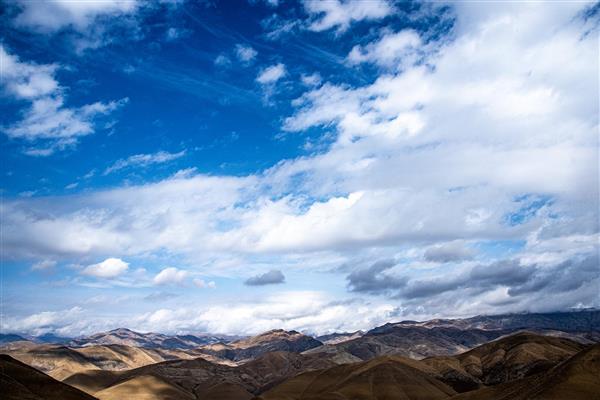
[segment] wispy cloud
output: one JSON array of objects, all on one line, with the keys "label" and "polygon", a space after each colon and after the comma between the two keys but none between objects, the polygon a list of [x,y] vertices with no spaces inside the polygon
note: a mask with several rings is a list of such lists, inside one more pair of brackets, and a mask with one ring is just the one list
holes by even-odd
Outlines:
[{"label": "wispy cloud", "polygon": [[276,82],[282,78],[286,75],[286,69],[284,64],[280,63],[268,67],[262,70],[257,77],[256,81],[263,85],[272,84]]},{"label": "wispy cloud", "polygon": [[238,44],[235,47],[235,52],[238,59],[239,60],[243,63],[249,63],[255,59],[258,53],[255,49],[250,46],[246,45]]},{"label": "wispy cloud", "polygon": [[11,94],[14,99],[27,101],[31,104],[23,113],[23,119],[3,128],[3,132],[12,139],[20,139],[35,146],[25,149],[24,153],[33,156],[48,156],[57,151],[76,146],[80,138],[94,133],[96,129],[96,120],[102,116],[107,116],[128,102],[127,97],[117,101],[103,102],[97,102],[79,107],[70,107],[65,105],[64,92],[66,88],[61,87],[55,77],[57,65],[40,65],[21,61],[17,56],[8,53],[4,47],[0,45],[0,57],[3,63],[3,77],[2,82],[7,92]]},{"label": "wispy cloud", "polygon": [[141,168],[156,164],[166,163],[182,157],[186,154],[185,149],[177,153],[171,153],[164,151],[148,154],[141,154],[133,155],[125,159],[118,160],[104,171],[102,175],[107,175],[117,171],[123,170],[123,169],[136,167]]}]

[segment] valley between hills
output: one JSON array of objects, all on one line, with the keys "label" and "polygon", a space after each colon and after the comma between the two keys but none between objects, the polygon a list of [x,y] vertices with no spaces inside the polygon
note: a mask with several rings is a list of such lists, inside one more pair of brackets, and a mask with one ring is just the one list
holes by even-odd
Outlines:
[{"label": "valley between hills", "polygon": [[389,323],[365,332],[334,333],[315,337],[295,331],[273,330],[251,337],[208,335],[169,335],[136,332],[123,328],[79,338],[31,337],[15,334],[0,335],[0,387],[3,399],[60,400],[94,399],[105,400],[130,399],[155,400],[196,399],[223,400],[381,400],[494,399],[600,399],[600,310],[585,310],[571,312],[536,314],[513,314],[467,318]]}]

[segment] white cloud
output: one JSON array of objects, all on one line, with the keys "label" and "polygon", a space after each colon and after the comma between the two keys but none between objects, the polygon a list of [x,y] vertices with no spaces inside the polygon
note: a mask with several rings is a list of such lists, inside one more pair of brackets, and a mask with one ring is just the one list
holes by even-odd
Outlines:
[{"label": "white cloud", "polygon": [[49,270],[53,268],[57,265],[57,261],[53,260],[46,259],[38,262],[32,265],[31,268],[32,271],[45,271]]},{"label": "white cloud", "polygon": [[217,56],[214,61],[214,64],[221,67],[225,67],[231,65],[231,60],[225,55],[221,54]]},{"label": "white cloud", "polygon": [[273,65],[266,68],[260,72],[256,79],[257,82],[264,85],[269,84],[273,84],[286,75],[286,69],[284,64],[280,63]]},{"label": "white cloud", "polygon": [[184,150],[177,153],[171,153],[164,151],[148,154],[141,154],[133,155],[125,159],[118,160],[106,169],[103,174],[106,175],[126,168],[135,167],[146,167],[155,164],[161,164],[183,157],[186,152]]},{"label": "white cloud", "polygon": [[114,278],[125,273],[128,269],[129,263],[125,262],[118,258],[109,258],[99,263],[87,266],[82,272],[82,274],[96,277],[101,278]]},{"label": "white cloud", "polygon": [[206,332],[249,335],[258,334],[275,328],[293,329],[309,333],[319,334],[372,328],[393,319],[398,312],[396,307],[388,303],[370,302],[358,300],[334,301],[323,293],[311,291],[291,291],[277,293],[256,301],[188,308],[163,308],[136,315],[130,315],[124,318],[114,314],[107,317],[100,316],[79,307],[53,312],[41,312],[20,319],[12,318],[4,318],[3,331],[44,333],[49,331],[74,336],[99,332],[120,327],[127,327],[136,331],[173,333]]},{"label": "white cloud", "polygon": [[372,0],[368,1],[354,0],[343,1],[339,0],[330,0],[326,1],[316,0],[304,0],[304,6],[306,11],[313,18],[308,27],[312,31],[323,31],[337,27],[337,30],[341,32],[345,31],[350,27],[351,23],[366,20],[376,20],[384,18],[393,13],[393,7],[387,0]]},{"label": "white cloud", "polygon": [[208,281],[208,282],[202,279],[197,278],[193,280],[194,285],[199,288],[208,288],[212,289],[216,288],[216,283],[213,281]]},{"label": "white cloud", "polygon": [[[57,259],[82,256],[135,255],[165,251],[192,259],[205,268],[232,271],[236,266],[217,267],[234,254],[253,269],[252,274],[294,263],[308,269],[325,268],[317,259],[326,256],[336,260],[390,253],[392,257],[416,246],[414,262],[403,266],[411,277],[430,267],[439,277],[445,274],[434,265],[422,265],[425,252],[461,238],[473,249],[476,242],[526,241],[513,257],[542,265],[584,255],[597,248],[598,228],[597,41],[593,35],[582,36],[582,22],[575,17],[582,4],[525,4],[493,5],[494,12],[486,12],[476,3],[460,3],[453,38],[444,37],[435,52],[425,54],[426,64],[388,69],[373,82],[360,87],[329,83],[311,89],[293,103],[295,111],[285,122],[284,129],[298,132],[318,127],[324,128],[331,145],[318,154],[282,161],[267,171],[242,177],[218,176],[184,173],[158,182],[67,197],[7,200],[0,209],[6,227],[4,249],[11,258],[35,257]],[[511,295],[495,288],[491,293],[466,292],[462,301],[451,303],[451,293],[423,303],[423,313],[449,312],[466,313],[494,310],[490,303]],[[577,291],[565,291],[543,307],[594,303],[592,281]],[[388,53],[377,50],[385,35],[359,49],[364,61],[393,67]],[[429,259],[470,258],[463,250],[430,251]],[[166,317],[166,311],[152,316],[152,320],[174,329],[189,326],[184,322]],[[520,297],[502,307],[504,312],[535,306],[534,302]],[[197,324],[234,331],[238,325],[219,324],[206,317],[198,317]],[[537,210],[527,198],[529,193],[553,200]],[[281,325],[279,318],[262,318],[251,329]],[[511,224],[511,216],[529,213],[520,223]],[[570,62],[557,66],[556,53]],[[270,261],[257,268],[259,255]]]},{"label": "white cloud", "polygon": [[79,1],[59,0],[50,0],[42,2],[33,2],[25,0],[19,0],[21,11],[16,18],[15,22],[18,26],[25,27],[44,32],[54,32],[67,27],[71,27],[79,31],[86,31],[100,17],[114,17],[135,12],[138,7],[138,2],[134,0]]},{"label": "white cloud", "polygon": [[235,50],[237,58],[243,63],[249,63],[255,59],[258,53],[257,51],[250,46],[239,44],[235,45]]},{"label": "white cloud", "polygon": [[54,65],[40,65],[21,61],[15,56],[8,53],[3,46],[0,46],[0,56],[3,61],[3,72],[5,79],[2,79],[4,90],[17,100],[26,100],[31,104],[23,113],[23,118],[2,129],[5,134],[10,138],[23,140],[35,146],[24,150],[25,154],[36,156],[47,156],[52,154],[56,151],[75,146],[80,137],[92,134],[95,130],[95,120],[100,117],[108,115],[127,103],[127,97],[118,101],[98,102],[78,107],[66,107],[63,93],[64,89],[59,85],[54,76],[58,67]]},{"label": "white cloud", "polygon": [[311,86],[317,86],[321,84],[322,80],[321,75],[317,72],[309,75],[305,74],[301,74],[301,80],[303,84],[310,87]]},{"label": "white cloud", "polygon": [[169,267],[160,271],[153,279],[154,284],[158,285],[181,284],[188,278],[189,272],[184,270],[180,270],[174,267]]},{"label": "white cloud", "polygon": [[413,30],[404,30],[394,33],[387,33],[380,38],[382,39],[364,46],[357,45],[353,47],[347,58],[349,63],[354,64],[358,64],[364,62],[372,62],[385,67],[393,67],[399,69],[408,67],[415,63],[420,55],[422,44],[419,34]]}]

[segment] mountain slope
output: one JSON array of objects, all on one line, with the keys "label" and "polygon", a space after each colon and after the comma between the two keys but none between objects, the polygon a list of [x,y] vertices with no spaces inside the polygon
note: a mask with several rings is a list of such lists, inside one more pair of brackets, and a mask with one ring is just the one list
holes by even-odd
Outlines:
[{"label": "mountain slope", "polygon": [[287,331],[280,329],[269,331],[253,337],[232,342],[227,344],[219,343],[202,347],[197,351],[207,354],[237,362],[242,362],[253,359],[263,354],[275,351],[300,352],[313,348],[321,346],[321,342],[311,337],[295,331]]},{"label": "mountain slope", "polygon": [[147,348],[153,349],[157,348],[168,349],[193,349],[200,346],[232,339],[227,337],[208,335],[199,336],[191,335],[186,335],[172,336],[156,333],[140,333],[124,328],[119,328],[114,330],[94,334],[90,336],[74,339],[69,342],[70,346],[79,347],[93,345],[113,345],[113,344]]},{"label": "mountain slope", "polygon": [[3,400],[93,400],[93,397],[77,389],[62,383],[43,373],[7,355],[0,355],[0,392]]},{"label": "mountain slope", "polygon": [[585,349],[546,372],[537,374],[523,379],[457,395],[453,400],[559,400],[600,400],[600,350],[600,344],[596,344]]},{"label": "mountain slope", "polygon": [[[259,393],[281,382],[302,372],[330,367],[337,364],[326,356],[320,355],[305,355],[288,352],[270,352],[242,365],[234,367],[212,363],[200,358],[192,360],[182,360],[162,362],[127,371],[88,371],[75,374],[67,378],[64,382],[92,394],[99,396],[100,392],[137,377],[150,375],[204,399],[210,391],[214,397],[218,394],[218,383],[224,392],[237,393],[238,397],[243,393],[250,395]],[[118,392],[123,393],[123,387]]]},{"label": "mountain slope", "polygon": [[183,358],[191,358],[195,356],[179,350],[148,349],[122,345],[92,345],[80,348],[72,348],[60,345],[38,344],[27,342],[14,342],[0,347],[0,353],[8,354],[15,358],[44,372],[57,379],[61,380],[75,373],[84,371],[101,369],[106,370],[122,370],[134,368],[162,361]]},{"label": "mountain slope", "polygon": [[101,400],[118,400],[125,399],[148,400],[194,400],[195,396],[155,376],[149,375],[142,375],[127,380],[109,388],[99,391],[94,395]]},{"label": "mountain slope", "polygon": [[357,399],[366,400],[426,400],[447,399],[456,393],[453,389],[431,376],[432,371],[428,371],[418,361],[397,357],[383,356],[369,361],[351,364],[340,365],[327,369],[303,373],[277,386],[261,395],[260,400],[324,400],[328,399],[351,400]]},{"label": "mountain slope", "polygon": [[418,359],[436,355],[451,355],[463,352],[477,345],[485,343],[502,335],[503,331],[465,330],[454,328],[441,327],[435,328],[428,328],[417,326],[406,326],[399,324],[387,324],[370,331],[358,338],[333,345],[326,345],[315,349],[310,352],[335,352],[346,353],[363,360],[368,360],[383,355],[398,355]]},{"label": "mountain slope", "polygon": [[551,368],[586,348],[583,344],[562,338],[548,337],[522,332],[502,338],[480,346],[459,355],[442,357],[431,357],[421,361],[437,370],[443,377],[445,382],[449,384],[458,391],[474,390],[481,385],[491,385],[516,380]]}]

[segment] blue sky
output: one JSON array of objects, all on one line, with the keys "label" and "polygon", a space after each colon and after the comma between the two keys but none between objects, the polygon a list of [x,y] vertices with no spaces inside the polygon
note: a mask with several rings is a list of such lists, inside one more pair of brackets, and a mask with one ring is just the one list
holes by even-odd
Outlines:
[{"label": "blue sky", "polygon": [[375,1],[163,1],[41,2],[21,0],[2,3],[0,37],[2,72],[0,128],[2,207],[2,331],[78,335],[122,326],[145,331],[249,334],[280,327],[315,333],[369,328],[389,321],[520,311],[545,311],[598,306],[598,5],[592,2],[552,3],[442,3]]}]

